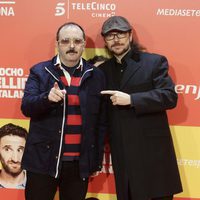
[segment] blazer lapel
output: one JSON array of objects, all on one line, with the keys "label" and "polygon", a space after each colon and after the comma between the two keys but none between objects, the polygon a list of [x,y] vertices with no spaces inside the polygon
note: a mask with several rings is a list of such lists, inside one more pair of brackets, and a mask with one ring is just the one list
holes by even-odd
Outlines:
[{"label": "blazer lapel", "polygon": [[130,58],[125,62],[127,62],[127,66],[122,78],[120,86],[120,89],[123,89],[128,81],[136,72],[140,67],[140,65],[132,59]]}]

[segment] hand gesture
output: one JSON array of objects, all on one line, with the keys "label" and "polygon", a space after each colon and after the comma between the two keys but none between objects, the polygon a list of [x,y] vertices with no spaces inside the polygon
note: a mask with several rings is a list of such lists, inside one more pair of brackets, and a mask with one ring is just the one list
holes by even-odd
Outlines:
[{"label": "hand gesture", "polygon": [[104,94],[111,95],[110,97],[110,101],[111,100],[113,105],[130,105],[131,103],[131,99],[129,94],[119,91],[115,90],[105,90],[100,92],[102,93],[100,94]]},{"label": "hand gesture", "polygon": [[62,89],[64,90],[60,90],[60,89],[57,82],[55,82],[53,88],[52,87],[48,96],[49,101],[54,102],[58,102],[62,100],[63,100],[64,97],[66,93],[66,90]]}]

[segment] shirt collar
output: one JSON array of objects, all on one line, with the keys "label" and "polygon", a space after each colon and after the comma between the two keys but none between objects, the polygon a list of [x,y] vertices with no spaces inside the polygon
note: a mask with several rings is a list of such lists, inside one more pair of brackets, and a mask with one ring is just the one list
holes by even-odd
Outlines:
[{"label": "shirt collar", "polygon": [[[61,69],[62,68],[60,59],[59,55],[57,55],[55,61],[54,66],[56,66]],[[83,71],[83,60],[81,56],[79,64],[76,69],[81,69],[79,70]]]}]

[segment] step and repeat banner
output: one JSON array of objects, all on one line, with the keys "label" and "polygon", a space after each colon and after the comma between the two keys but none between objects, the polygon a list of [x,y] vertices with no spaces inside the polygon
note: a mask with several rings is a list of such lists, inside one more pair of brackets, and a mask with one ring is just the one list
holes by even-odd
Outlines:
[{"label": "step and repeat banner", "polygon": [[[119,15],[126,17],[130,22],[134,28],[134,33],[140,44],[144,46],[148,51],[165,55],[169,59],[170,68],[169,72],[176,84],[176,91],[179,97],[177,108],[168,112],[170,125],[174,141],[177,157],[177,161],[180,171],[184,191],[176,196],[177,199],[200,199],[200,126],[200,38],[200,0],[106,0],[50,0],[35,1],[29,0],[0,0],[0,127],[12,123],[28,130],[29,124],[29,119],[24,117],[20,110],[21,99],[23,95],[23,91],[29,72],[30,67],[39,62],[49,59],[55,55],[55,34],[59,26],[66,22],[73,21],[78,23],[85,29],[87,37],[87,47],[83,57],[89,59],[96,55],[106,55],[104,48],[104,43],[100,35],[102,23],[110,16]],[[116,199],[112,165],[111,161],[109,145],[105,145],[105,152],[103,164],[103,169],[99,176],[91,178],[87,197],[95,197],[101,200],[114,200]],[[7,188],[3,188],[0,184],[0,193],[1,199],[24,200],[25,172],[21,171],[19,180],[21,181],[18,188],[12,188],[12,183],[17,180],[9,179],[6,182]],[[1,155],[1,159],[0,172],[2,168],[9,164],[9,158],[5,158]],[[0,174],[0,182],[5,182],[2,177]],[[20,155],[18,161],[20,165]],[[58,195],[54,198],[58,200]]]}]

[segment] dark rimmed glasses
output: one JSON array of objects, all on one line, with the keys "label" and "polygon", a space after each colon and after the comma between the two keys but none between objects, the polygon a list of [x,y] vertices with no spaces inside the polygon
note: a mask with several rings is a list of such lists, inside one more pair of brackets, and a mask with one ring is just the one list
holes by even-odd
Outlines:
[{"label": "dark rimmed glasses", "polygon": [[126,37],[128,32],[117,32],[115,33],[109,33],[104,36],[104,37],[106,41],[110,41],[116,38],[115,37],[119,38],[117,39],[122,39]]}]

